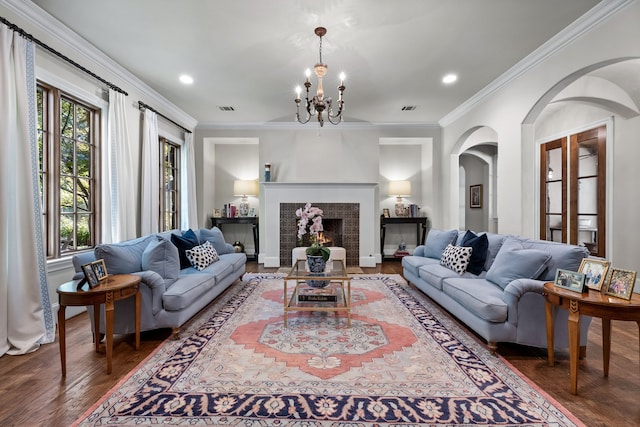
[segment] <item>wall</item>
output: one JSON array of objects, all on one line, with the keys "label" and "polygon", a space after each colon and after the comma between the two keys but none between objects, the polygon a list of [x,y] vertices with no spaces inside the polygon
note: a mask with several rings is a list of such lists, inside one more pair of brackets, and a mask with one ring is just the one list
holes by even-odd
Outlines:
[{"label": "wall", "polygon": [[[537,152],[536,137],[560,128],[581,124],[603,115],[593,111],[578,110],[580,122],[540,123],[541,129],[549,129],[537,133],[538,123],[525,123],[526,119],[533,108],[554,86],[577,71],[601,62],[617,58],[640,57],[640,26],[636,25],[640,17],[640,2],[634,1],[585,33],[575,37],[551,55],[535,63],[524,73],[488,95],[460,108],[450,119],[444,120],[442,155],[444,189],[443,196],[444,216],[452,227],[457,226],[458,186],[457,156],[462,135],[479,126],[488,126],[498,134],[497,215],[500,221],[499,232],[535,237],[538,220],[536,208]],[[637,233],[629,233],[637,228],[631,213],[640,209],[640,187],[634,184],[640,177],[632,159],[639,159],[637,138],[639,127],[638,118],[614,117],[615,128],[612,143],[613,154],[611,167],[613,171],[611,214],[608,223],[608,231],[612,239],[610,260],[620,267],[640,271],[640,259],[632,255],[633,240],[637,240]],[[574,113],[573,108],[565,119]]]},{"label": "wall", "polygon": [[[460,165],[465,169],[465,179],[466,183],[464,196],[465,202],[465,228],[478,232],[488,230],[488,178],[487,164],[475,156],[463,155],[460,158]],[[482,208],[471,208],[469,203],[470,199],[470,191],[469,186],[480,184],[483,186],[482,193]]]}]

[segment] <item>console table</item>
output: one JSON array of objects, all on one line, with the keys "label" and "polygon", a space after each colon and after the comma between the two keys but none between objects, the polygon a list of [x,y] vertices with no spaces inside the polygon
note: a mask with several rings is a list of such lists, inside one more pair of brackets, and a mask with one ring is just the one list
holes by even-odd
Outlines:
[{"label": "console table", "polygon": [[577,386],[581,315],[602,318],[603,353],[603,375],[608,377],[611,341],[611,320],[635,321],[640,327],[640,295],[633,293],[630,301],[610,296],[591,289],[587,292],[580,293],[556,287],[552,281],[544,284],[543,292],[546,299],[546,320],[548,359],[549,366],[554,366],[554,324],[553,307],[557,306],[569,310],[568,326],[569,340],[570,374],[570,390],[573,395],[577,394]]},{"label": "console table", "polygon": [[[405,224],[415,224],[416,228],[416,245],[423,245],[425,242],[428,226],[428,217],[387,217],[381,216],[380,221],[380,248],[383,262],[385,258],[384,251],[384,246],[386,230],[386,225]],[[396,259],[393,257],[389,257],[386,259]]]},{"label": "console table", "polygon": [[256,261],[258,260],[259,246],[259,222],[258,217],[247,217],[221,218],[212,217],[211,220],[212,227],[216,226],[222,231],[222,224],[248,224],[252,226],[253,237],[255,250],[254,257]]}]

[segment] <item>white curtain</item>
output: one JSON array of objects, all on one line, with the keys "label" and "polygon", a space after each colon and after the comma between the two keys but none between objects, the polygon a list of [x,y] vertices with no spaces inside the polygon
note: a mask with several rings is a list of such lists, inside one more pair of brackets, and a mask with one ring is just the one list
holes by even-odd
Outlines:
[{"label": "white curtain", "polygon": [[193,136],[191,133],[185,133],[185,139],[184,148],[185,154],[182,158],[182,167],[185,185],[182,187],[181,198],[182,213],[181,216],[181,228],[184,230],[198,228],[196,190],[195,167],[195,158]]},{"label": "white curtain", "polygon": [[110,88],[109,93],[108,131],[107,143],[103,147],[103,197],[102,202],[104,207],[110,207],[109,214],[102,215],[103,227],[102,239],[104,243],[120,242],[136,237],[136,210],[135,197],[132,184],[137,181],[133,172],[132,159],[132,150],[127,127],[125,104],[126,96]]},{"label": "white curtain", "polygon": [[159,232],[159,210],[160,202],[159,198],[160,190],[160,165],[159,140],[157,114],[145,108],[144,117],[143,135],[142,166],[141,211],[141,236]]},{"label": "white curtain", "polygon": [[47,282],[42,229],[42,221],[38,182],[38,160],[35,127],[36,106],[35,101],[34,46],[3,24],[0,24],[0,203],[0,304],[0,354],[22,354],[36,350],[40,343],[53,342],[55,333]]}]

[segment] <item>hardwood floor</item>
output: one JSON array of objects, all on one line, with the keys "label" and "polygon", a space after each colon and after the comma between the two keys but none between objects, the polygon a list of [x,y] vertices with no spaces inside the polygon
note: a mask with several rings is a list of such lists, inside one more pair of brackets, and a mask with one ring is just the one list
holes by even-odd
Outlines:
[{"label": "hardwood floor", "polygon": [[[61,378],[58,343],[43,346],[36,352],[21,356],[3,356],[0,360],[0,426],[66,426],[72,423],[150,354],[161,343],[170,336],[170,329],[143,333],[140,351],[134,351],[133,335],[115,338],[112,375],[107,375],[105,355],[94,353],[88,318],[86,313],[67,321],[67,377]],[[556,352],[556,366],[547,367],[546,350],[500,343],[498,353],[588,426],[640,426],[640,377],[638,328],[634,322],[613,322],[613,332],[610,371],[608,379],[602,376],[601,322],[595,318],[590,328],[586,359],[580,362],[577,397],[569,393],[569,377],[568,352]],[[363,268],[365,273],[401,274],[400,262],[387,262],[374,268]],[[270,272],[276,269],[266,269],[252,261],[246,266],[249,272]],[[539,327],[545,328],[544,321]]]}]

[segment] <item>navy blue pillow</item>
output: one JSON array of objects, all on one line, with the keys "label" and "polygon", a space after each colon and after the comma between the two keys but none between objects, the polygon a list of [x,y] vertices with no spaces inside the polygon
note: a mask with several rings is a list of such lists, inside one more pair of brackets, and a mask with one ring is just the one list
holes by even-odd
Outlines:
[{"label": "navy blue pillow", "polygon": [[467,230],[461,242],[460,246],[472,248],[472,254],[466,270],[473,274],[479,275],[483,270],[487,255],[489,242],[486,234],[477,235],[471,231]]},{"label": "navy blue pillow", "polygon": [[185,251],[199,245],[199,241],[196,235],[193,230],[190,229],[182,233],[182,236],[175,234],[171,234],[171,242],[178,248],[180,263],[180,268],[182,269],[191,267],[192,265],[186,255]]}]

